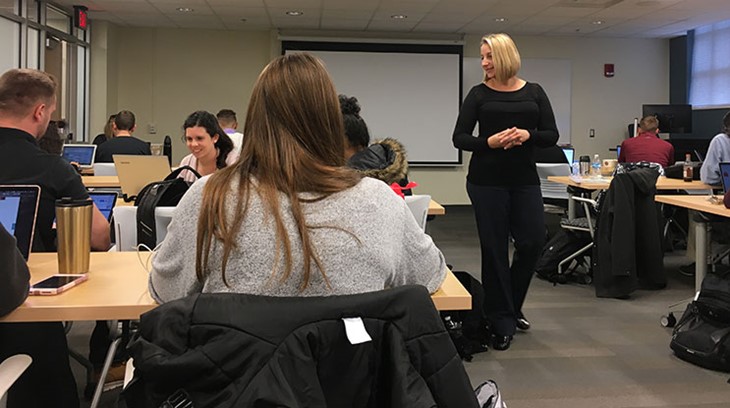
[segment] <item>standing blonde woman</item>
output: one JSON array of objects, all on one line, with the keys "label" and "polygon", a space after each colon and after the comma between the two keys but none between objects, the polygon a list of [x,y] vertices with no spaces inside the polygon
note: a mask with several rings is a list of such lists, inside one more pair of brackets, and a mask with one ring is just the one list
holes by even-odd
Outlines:
[{"label": "standing blonde woman", "polygon": [[433,293],[445,278],[446,268],[443,256],[431,239],[420,230],[405,203],[385,184],[377,180],[361,177],[354,171],[345,167],[343,120],[334,86],[321,61],[305,52],[277,57],[259,75],[248,106],[241,155],[238,162],[194,183],[178,206],[165,239],[153,262],[150,290],[156,300],[164,302],[199,292],[231,292],[280,296],[307,296],[361,293],[407,284],[421,284]]},{"label": "standing blonde woman", "polygon": [[[472,152],[466,186],[475,214],[480,241],[482,261],[482,282],[485,292],[484,308],[492,335],[492,347],[498,350],[508,349],[516,328],[527,330],[531,326],[521,311],[533,272],[544,242],[543,205],[535,162],[535,147],[550,147],[558,141],[558,133],[553,112],[546,93],[539,85],[516,77],[521,65],[519,53],[512,39],[507,34],[493,34],[483,37],[481,45],[481,64],[485,73],[483,82],[473,87],[463,102],[453,135],[454,147]],[[510,266],[508,252],[510,235],[514,240],[515,252]],[[478,137],[472,134],[477,123],[479,127]]]}]

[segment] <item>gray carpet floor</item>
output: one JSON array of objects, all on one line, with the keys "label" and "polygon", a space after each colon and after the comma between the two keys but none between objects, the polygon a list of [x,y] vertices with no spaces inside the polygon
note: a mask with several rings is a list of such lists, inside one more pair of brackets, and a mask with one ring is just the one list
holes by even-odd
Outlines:
[{"label": "gray carpet floor", "polygon": [[[591,285],[568,284],[556,285],[534,278],[523,310],[533,326],[529,331],[517,334],[509,350],[476,354],[472,362],[464,362],[465,367],[474,386],[489,378],[496,381],[509,408],[598,408],[683,407],[730,408],[730,375],[703,369],[677,359],[669,348],[671,330],[660,326],[659,320],[669,305],[686,299],[693,295],[694,279],[678,274],[678,266],[688,262],[682,250],[665,254],[665,265],[670,284],[666,289],[658,291],[637,291],[629,300],[598,299]],[[429,221],[428,231],[455,269],[467,271],[479,278],[480,265],[479,246],[471,208],[467,206],[449,206],[446,215]],[[88,348],[88,337],[94,325],[90,323],[76,323],[70,335],[70,345],[85,353]],[[115,407],[116,392],[105,393],[102,406]],[[84,375],[79,365],[73,362],[80,391],[83,390]],[[549,229],[556,229],[556,218],[548,218]],[[675,309],[678,318],[684,309],[682,305]]]}]

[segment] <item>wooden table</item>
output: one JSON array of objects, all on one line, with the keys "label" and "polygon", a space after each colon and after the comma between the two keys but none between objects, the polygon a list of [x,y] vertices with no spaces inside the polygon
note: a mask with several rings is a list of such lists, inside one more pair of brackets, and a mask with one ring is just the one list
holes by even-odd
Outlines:
[{"label": "wooden table", "polygon": [[82,176],[82,181],[84,185],[88,188],[120,188],[121,186],[119,182],[118,176]]},{"label": "wooden table", "polygon": [[[716,196],[717,202],[710,202],[710,196],[702,195],[656,195],[654,201],[685,208],[692,210],[724,217],[730,218],[730,209],[727,209],[722,202],[722,196]],[[700,290],[702,281],[706,275],[707,271],[707,262],[701,262],[708,258],[708,251],[710,251],[708,222],[701,219],[697,219],[695,229],[695,287],[696,291]]]},{"label": "wooden table", "polygon": [[[569,186],[576,187],[588,190],[603,190],[609,188],[613,177],[601,177],[597,179],[591,178],[584,178],[578,183],[569,176],[548,176],[548,180]],[[672,179],[661,176],[657,178],[656,186],[657,190],[707,190],[709,194],[713,187],[697,180],[686,182],[680,179]],[[575,206],[572,198],[572,194],[569,194],[568,207],[568,218],[571,219],[575,218]]]},{"label": "wooden table", "polygon": [[[577,187],[589,190],[597,190],[608,189],[611,183],[612,177],[602,177],[599,179],[585,178],[580,182],[576,182],[568,176],[549,176],[547,180],[570,186]],[[673,179],[660,176],[657,180],[656,184],[657,190],[710,190],[714,188],[698,180],[694,180],[690,182],[685,182],[680,179]]]},{"label": "wooden table", "polygon": [[[445,215],[446,212],[444,207],[437,202],[432,199],[429,204],[428,215]],[[116,200],[116,206],[130,206],[134,204],[134,202],[126,202],[121,197]]]},{"label": "wooden table", "polygon": [[[136,252],[96,252],[91,254],[89,277],[87,281],[63,293],[53,296],[29,296],[23,305],[5,317],[0,318],[0,322],[82,321],[87,320],[132,320],[157,306],[156,302],[150,297],[148,290],[148,273],[140,261]],[[450,271],[441,287],[431,296],[438,310],[462,310],[471,308],[471,296]],[[57,253],[32,253],[28,262],[31,273],[31,282],[35,283],[57,272]],[[146,262],[150,253],[141,253],[142,261]]]}]

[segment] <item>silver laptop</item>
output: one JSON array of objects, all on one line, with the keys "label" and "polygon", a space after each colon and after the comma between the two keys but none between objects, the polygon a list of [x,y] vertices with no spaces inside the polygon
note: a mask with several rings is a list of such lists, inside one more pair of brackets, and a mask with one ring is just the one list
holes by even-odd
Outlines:
[{"label": "silver laptop", "polygon": [[19,250],[27,261],[32,246],[34,230],[36,219],[40,195],[40,187],[36,185],[0,185],[0,224],[11,234],[15,236]]},{"label": "silver laptop", "polygon": [[113,158],[122,193],[122,197],[127,201],[131,201],[149,183],[163,180],[170,174],[171,170],[168,160],[166,156],[132,155],[113,155]]},{"label": "silver laptop", "polygon": [[82,168],[91,168],[94,162],[97,145],[75,144],[65,144],[62,148],[62,155],[68,162],[76,162]]}]

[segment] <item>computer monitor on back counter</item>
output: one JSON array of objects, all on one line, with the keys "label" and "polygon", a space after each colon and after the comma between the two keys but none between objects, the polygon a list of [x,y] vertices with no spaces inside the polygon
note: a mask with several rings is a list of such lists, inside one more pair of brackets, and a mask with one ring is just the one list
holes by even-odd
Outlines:
[{"label": "computer monitor on back counter", "polygon": [[642,106],[642,117],[651,116],[656,116],[659,122],[659,129],[660,133],[692,133],[692,105],[682,104],[666,104],[662,105],[647,104]]}]

